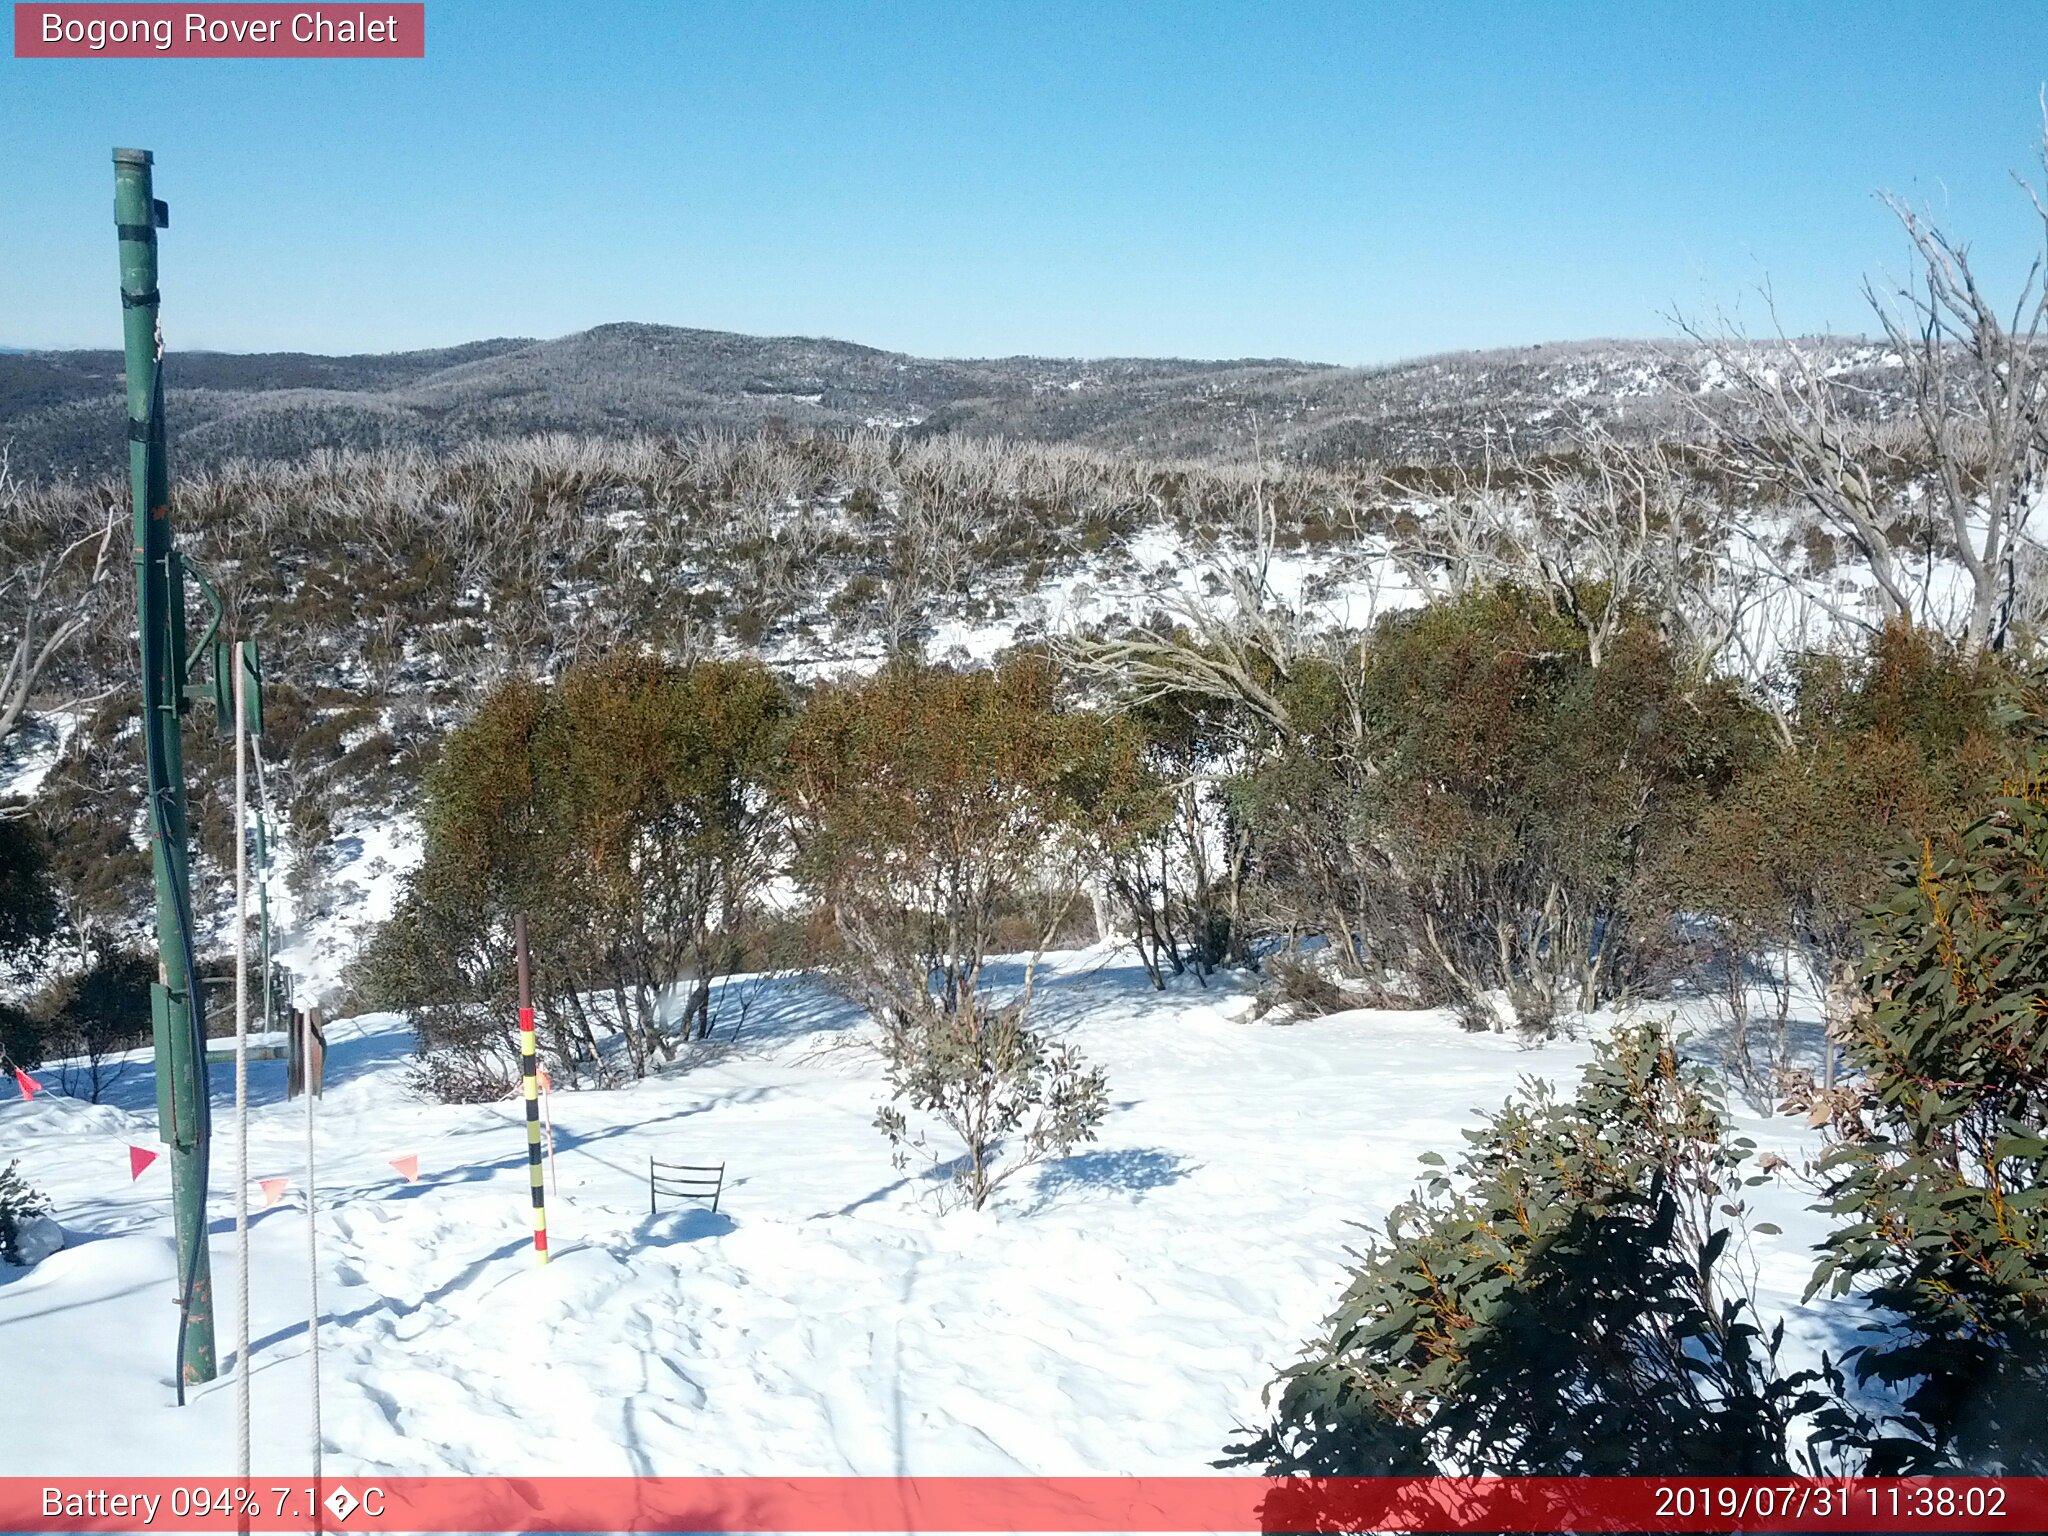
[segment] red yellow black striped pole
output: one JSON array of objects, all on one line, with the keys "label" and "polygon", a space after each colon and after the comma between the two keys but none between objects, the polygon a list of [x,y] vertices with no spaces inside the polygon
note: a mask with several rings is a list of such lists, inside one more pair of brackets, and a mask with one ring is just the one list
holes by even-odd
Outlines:
[{"label": "red yellow black striped pole", "polygon": [[528,1139],[534,1247],[541,1264],[549,1261],[543,1174],[543,1148],[540,1118],[535,1019],[531,1002],[529,964],[524,914],[515,917],[515,930],[521,1059]]}]

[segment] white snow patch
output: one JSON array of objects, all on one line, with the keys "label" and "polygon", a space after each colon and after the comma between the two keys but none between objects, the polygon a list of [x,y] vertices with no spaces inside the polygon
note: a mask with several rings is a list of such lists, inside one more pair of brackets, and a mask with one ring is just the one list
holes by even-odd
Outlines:
[{"label": "white snow patch", "polygon": [[[855,1014],[809,980],[762,981],[738,1043],[628,1089],[554,1095],[557,1187],[548,1194],[555,1262],[538,1269],[530,1249],[524,1133],[519,1105],[444,1106],[416,1101],[403,1087],[412,1042],[399,1019],[373,1016],[332,1026],[329,1092],[319,1105],[323,1412],[328,1476],[418,1473],[750,1474],[1203,1474],[1340,1293],[1357,1221],[1376,1221],[1412,1188],[1419,1153],[1458,1150],[1458,1132],[1533,1072],[1570,1082],[1589,1048],[1566,1040],[1533,1050],[1504,1035],[1463,1033],[1444,1013],[1351,1012],[1282,1028],[1246,1022],[1242,987],[1150,989],[1138,971],[1100,948],[1053,957],[1043,1017],[1108,1071],[1112,1109],[1097,1143],[1016,1181],[987,1213],[936,1212],[930,1179],[894,1171],[871,1123],[883,1078]],[[51,1196],[74,1244],[0,1286],[0,1355],[39,1383],[32,1411],[14,1410],[0,1436],[0,1473],[224,1475],[233,1462],[233,1373],[172,1408],[173,1264],[164,1165],[130,1183],[126,1143],[155,1145],[153,1084],[144,1070],[98,1107],[56,1094],[0,1103],[0,1155]],[[251,1177],[289,1177],[293,1190],[252,1224],[255,1464],[283,1474],[306,1465],[306,1287],[301,1105],[282,1102],[282,1062],[252,1064]],[[1754,1244],[1769,1302],[1792,1307],[1817,1227],[1796,1191],[1764,1187],[1753,1200],[1785,1229]],[[647,1157],[727,1164],[722,1208],[647,1208]],[[214,1155],[216,1297],[224,1355],[234,1336],[229,1140]],[[1838,1307],[1795,1311],[1788,1352],[1811,1354],[1844,1325]],[[1800,1152],[1810,1134],[1774,1120],[1758,1139]],[[406,1184],[388,1160],[417,1154],[420,1181]],[[226,1103],[232,1069],[213,1068],[215,1103]]]}]

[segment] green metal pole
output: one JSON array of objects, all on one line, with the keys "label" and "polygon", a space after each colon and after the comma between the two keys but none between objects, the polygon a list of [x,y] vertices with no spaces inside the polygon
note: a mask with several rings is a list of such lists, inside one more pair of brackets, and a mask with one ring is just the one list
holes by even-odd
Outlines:
[{"label": "green metal pole", "polygon": [[158,315],[156,230],[167,223],[167,210],[153,198],[152,157],[148,150],[114,150],[123,314],[134,541],[138,598],[143,714],[161,977],[152,991],[160,1134],[169,1143],[181,1306],[178,1388],[181,1403],[185,1384],[212,1381],[217,1374],[206,1214],[209,1126],[204,1059],[204,1005],[196,975],[189,888],[181,719],[187,706],[183,571],[171,534]]}]

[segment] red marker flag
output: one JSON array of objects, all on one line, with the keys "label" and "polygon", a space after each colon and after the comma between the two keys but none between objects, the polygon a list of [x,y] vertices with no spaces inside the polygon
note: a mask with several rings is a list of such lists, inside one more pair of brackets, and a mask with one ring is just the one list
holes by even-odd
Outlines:
[{"label": "red marker flag", "polygon": [[407,1154],[390,1160],[390,1165],[408,1182],[416,1182],[418,1178],[418,1168],[419,1160],[417,1154]]},{"label": "red marker flag", "polygon": [[31,1099],[43,1089],[43,1085],[20,1068],[16,1068],[14,1073],[15,1079],[24,1099]]},{"label": "red marker flag", "polygon": [[262,1178],[258,1182],[264,1196],[264,1205],[266,1209],[275,1205],[285,1192],[289,1181],[283,1177]]},{"label": "red marker flag", "polygon": [[131,1169],[131,1183],[138,1178],[157,1158],[159,1154],[154,1150],[130,1144],[129,1149]]}]

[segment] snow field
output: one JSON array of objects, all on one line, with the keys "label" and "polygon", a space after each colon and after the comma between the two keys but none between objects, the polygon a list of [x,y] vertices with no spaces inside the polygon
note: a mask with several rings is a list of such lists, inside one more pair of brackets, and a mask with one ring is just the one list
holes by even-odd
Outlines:
[{"label": "snow field", "polygon": [[[1009,1183],[986,1212],[935,1210],[937,1178],[893,1169],[871,1120],[884,1085],[852,1011],[803,978],[768,981],[738,1044],[629,1088],[554,1095],[559,1191],[548,1198],[553,1261],[541,1269],[531,1254],[523,1105],[436,1106],[404,1089],[410,1036],[388,1015],[332,1025],[329,1089],[320,1112],[321,1347],[326,1463],[329,1474],[1201,1474],[1260,1409],[1260,1393],[1336,1300],[1358,1231],[1410,1191],[1421,1152],[1456,1153],[1460,1130],[1533,1071],[1569,1084],[1589,1049],[1569,1040],[1529,1050],[1507,1036],[1466,1034],[1445,1014],[1353,1012],[1288,1027],[1254,1023],[1235,983],[1152,992],[1138,969],[1100,948],[1054,957],[1042,1017],[1108,1070],[1112,1108],[1097,1143]],[[143,1069],[98,1108],[54,1094],[0,1103],[0,1152],[54,1199],[71,1245],[32,1271],[0,1270],[0,1361],[33,1391],[0,1397],[0,1472],[56,1475],[232,1472],[232,1370],[175,1409],[169,1374],[176,1320],[166,1164],[129,1183],[126,1142],[156,1146],[152,1086]],[[302,1106],[282,1102],[282,1062],[257,1062],[252,1071],[251,1177],[288,1175],[292,1192],[252,1220],[255,1464],[258,1475],[296,1475],[308,1465]],[[1771,1304],[1796,1305],[1819,1228],[1792,1187],[1758,1190],[1754,1214],[1786,1229],[1755,1241],[1754,1261]],[[648,1215],[648,1156],[729,1165],[720,1213],[686,1201]],[[234,1338],[230,1138],[215,1139],[213,1258],[224,1366]],[[1795,1314],[1787,1354],[1839,1343],[1839,1308]],[[1812,1150],[1803,1126],[1776,1120],[1741,1128],[1798,1162]],[[406,1184],[387,1160],[418,1153],[420,1180]],[[228,1102],[232,1069],[215,1067],[216,1105]]]}]

